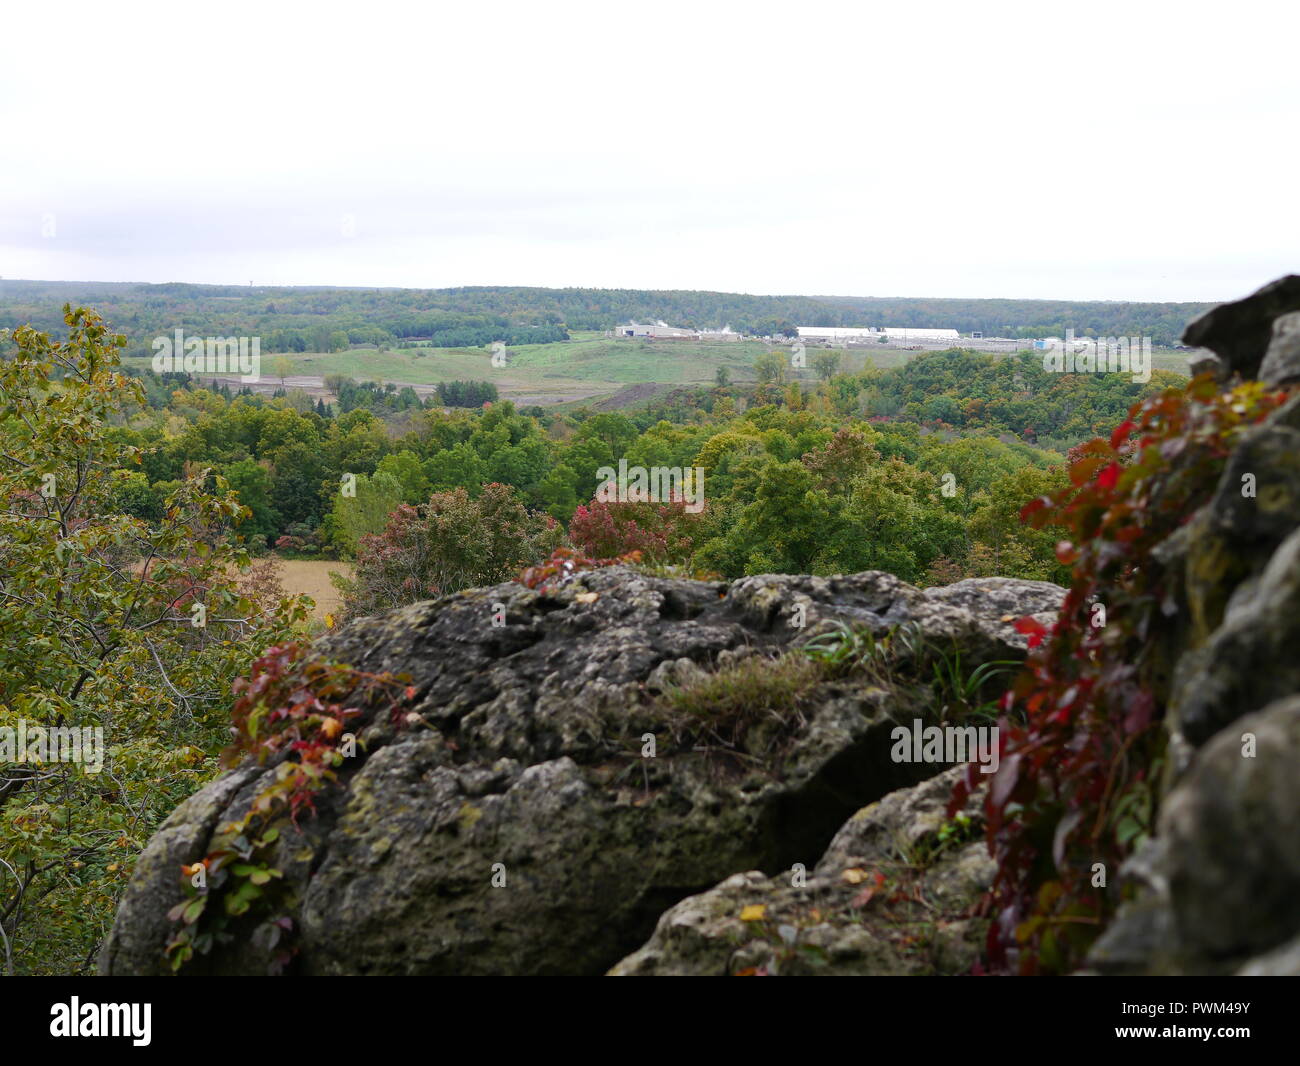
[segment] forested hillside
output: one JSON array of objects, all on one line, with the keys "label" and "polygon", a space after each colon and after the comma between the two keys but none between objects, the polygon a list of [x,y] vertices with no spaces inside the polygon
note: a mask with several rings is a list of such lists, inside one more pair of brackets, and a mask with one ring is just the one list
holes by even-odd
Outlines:
[{"label": "forested hillside", "polygon": [[748,334],[773,335],[799,325],[940,327],[1010,337],[1062,336],[1066,329],[1098,336],[1149,336],[1156,345],[1175,345],[1181,327],[1209,304],[902,298],[771,296],[674,290],[556,289],[513,287],[472,287],[430,290],[12,281],[0,281],[0,329],[27,323],[49,330],[59,324],[57,309],[65,303],[97,307],[111,327],[128,335],[127,354],[145,354],[153,337],[181,328],[193,334],[260,336],[263,352],[329,352],[360,344],[396,344],[419,339],[441,347],[552,342],[567,339],[569,330],[606,330],[629,320],[661,320],[695,329],[730,327]]}]

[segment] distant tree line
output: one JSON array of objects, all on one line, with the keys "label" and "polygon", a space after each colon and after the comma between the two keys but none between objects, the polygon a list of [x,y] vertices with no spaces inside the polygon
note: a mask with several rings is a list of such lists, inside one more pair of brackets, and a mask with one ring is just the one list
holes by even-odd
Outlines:
[{"label": "distant tree line", "polygon": [[472,287],[435,290],[209,286],[174,284],[36,282],[0,280],[0,330],[27,323],[46,330],[60,327],[62,303],[98,306],[112,327],[130,338],[127,354],[148,354],[152,338],[179,328],[203,336],[261,336],[263,352],[337,351],[355,345],[391,345],[417,340],[440,347],[565,341],[572,330],[607,330],[630,320],[662,320],[691,329],[724,327],[759,336],[789,335],[797,325],[946,327],[993,336],[1027,337],[1064,334],[1067,329],[1093,336],[1146,335],[1159,345],[1175,344],[1187,322],[1212,304],[990,299],[765,296],[704,291],[502,287]]},{"label": "distant tree line", "polygon": [[425,343],[432,347],[477,347],[499,342],[509,345],[540,344],[569,340],[570,336],[562,326],[519,327],[490,326],[466,326],[443,328],[433,331]]}]

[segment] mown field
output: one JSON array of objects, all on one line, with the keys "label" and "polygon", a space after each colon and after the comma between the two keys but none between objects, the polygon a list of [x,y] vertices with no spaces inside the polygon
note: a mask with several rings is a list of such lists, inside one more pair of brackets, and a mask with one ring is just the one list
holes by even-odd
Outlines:
[{"label": "mown field", "polygon": [[323,621],[326,614],[338,615],[341,605],[341,597],[330,581],[329,575],[332,570],[350,578],[354,574],[351,563],[336,561],[283,559],[276,556],[269,556],[275,564],[276,573],[286,592],[290,595],[304,593],[312,597],[315,602],[313,618]]},{"label": "mown field", "polygon": [[[702,343],[605,338],[603,334],[575,332],[571,341],[507,348],[508,366],[494,368],[488,348],[358,348],[343,352],[262,355],[262,391],[268,391],[280,385],[279,359],[289,360],[285,385],[325,396],[324,376],[341,373],[357,380],[415,386],[423,395],[440,381],[475,379],[496,383],[502,397],[523,405],[551,406],[604,398],[629,385],[641,383],[680,385],[712,383],[720,366],[726,368],[733,382],[752,382],[754,358],[773,347],[765,342]],[[900,366],[920,353],[883,345],[880,350],[841,350],[841,369],[855,373],[870,365],[883,369]],[[1153,354],[1153,368],[1186,373],[1187,353],[1158,348]],[[126,359],[126,363],[141,367],[149,365],[146,357]],[[810,367],[798,375],[809,382],[816,379]],[[808,349],[809,360],[817,349]]]}]

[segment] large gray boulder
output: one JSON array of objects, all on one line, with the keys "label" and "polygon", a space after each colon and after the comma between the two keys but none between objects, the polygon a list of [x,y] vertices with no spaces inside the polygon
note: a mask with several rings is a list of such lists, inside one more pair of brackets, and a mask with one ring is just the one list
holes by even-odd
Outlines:
[{"label": "large gray boulder", "polygon": [[[400,729],[384,717],[361,719],[362,754],[343,765],[338,785],[318,800],[319,813],[276,843],[296,929],[294,972],[309,974],[600,974],[645,941],[664,909],[737,873],[815,863],[845,821],[860,807],[939,772],[942,766],[893,762],[890,733],[895,724],[929,713],[924,684],[882,684],[820,668],[797,650],[808,638],[838,620],[881,634],[909,624],[940,652],[959,652],[967,669],[984,660],[1024,657],[1024,641],[1012,624],[1024,613],[1051,620],[1064,593],[1052,584],[989,578],[924,592],[882,572],[830,578],[763,576],[727,583],[656,578],[623,567],[583,572],[555,589],[533,591],[515,583],[474,590],[355,622],[320,643],[322,652],[361,669],[409,674],[416,690],[411,723]],[[182,898],[180,866],[202,858],[219,823],[241,816],[276,767],[244,766],[201,790],[172,814],[141,855],[99,962],[104,974],[156,974],[172,927],[165,912]],[[193,973],[264,973],[269,954],[245,935],[190,964]],[[655,758],[643,757],[646,733],[655,737]]]},{"label": "large gray boulder", "polygon": [[1248,297],[1214,307],[1190,323],[1182,333],[1183,344],[1208,349],[1218,355],[1224,376],[1238,375],[1247,380],[1259,378],[1261,365],[1273,339],[1274,322],[1283,315],[1300,310],[1300,275],[1289,275],[1269,283]]},{"label": "large gray boulder", "polygon": [[1287,385],[1300,383],[1300,311],[1294,311],[1280,316],[1274,321],[1272,338],[1260,368],[1260,380],[1273,385]]},{"label": "large gray boulder", "polygon": [[1292,697],[1234,721],[1197,752],[1191,767],[1163,803],[1156,837],[1126,865],[1121,875],[1145,891],[1132,903],[1126,904],[1090,954],[1089,966],[1101,973],[1179,974],[1280,973],[1297,968],[1296,940],[1300,930],[1300,697]]},{"label": "large gray boulder", "polygon": [[1300,661],[1289,651],[1300,637],[1300,443],[1300,396],[1295,396],[1242,436],[1227,461],[1211,499],[1154,552],[1170,570],[1173,597],[1184,626],[1173,644],[1167,724],[1176,744],[1201,745],[1234,719],[1300,690]]},{"label": "large gray boulder", "polygon": [[1204,645],[1179,658],[1175,679],[1172,722],[1191,743],[1203,744],[1247,711],[1300,691],[1300,590],[1300,528],[1282,543],[1258,578],[1241,586],[1239,594],[1230,601],[1224,620]]},{"label": "large gray boulder", "polygon": [[613,976],[808,975],[924,975],[968,973],[979,956],[989,922],[973,913],[997,870],[980,835],[982,820],[977,799],[972,796],[959,820],[948,820],[945,810],[961,768],[955,768],[913,787],[895,792],[857,812],[842,828],[816,866],[806,872],[791,869],[771,878],[756,870],[736,874],[709,891],[680,902],[662,915],[650,940],[610,970]]}]

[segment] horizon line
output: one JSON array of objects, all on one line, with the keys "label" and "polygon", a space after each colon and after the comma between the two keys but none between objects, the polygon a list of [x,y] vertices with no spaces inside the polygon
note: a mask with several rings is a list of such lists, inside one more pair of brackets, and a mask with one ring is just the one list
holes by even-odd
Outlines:
[{"label": "horizon line", "polygon": [[311,283],[246,285],[233,282],[197,282],[178,280],[161,282],[143,281],[110,281],[90,279],[68,279],[0,278],[0,286],[8,283],[29,284],[127,286],[186,286],[253,291],[279,289],[314,289],[383,292],[449,292],[454,291],[516,289],[549,292],[577,291],[711,294],[769,299],[803,299],[823,301],[846,300],[883,300],[1013,301],[1023,303],[1216,305],[1241,297],[1226,297],[1216,300],[1144,300],[1128,298],[1082,299],[1062,297],[888,295],[813,294],[803,293],[759,293],[720,289],[660,288],[618,286],[483,284],[432,286],[352,285]]}]

